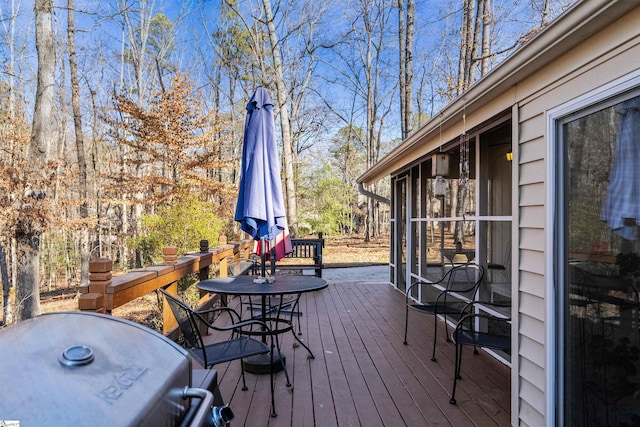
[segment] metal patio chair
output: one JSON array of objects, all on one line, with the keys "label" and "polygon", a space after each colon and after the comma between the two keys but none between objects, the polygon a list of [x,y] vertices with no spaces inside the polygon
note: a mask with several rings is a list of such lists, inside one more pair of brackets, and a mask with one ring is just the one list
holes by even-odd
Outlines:
[{"label": "metal patio chair", "polygon": [[[228,257],[228,276],[236,276],[245,274],[260,275],[261,271],[262,260],[256,254],[248,258],[236,258],[232,256]],[[277,298],[273,302],[269,297],[267,314],[272,315],[277,314],[290,316],[292,322],[294,316],[299,318],[303,314],[295,308],[298,304],[298,299],[292,297],[281,299]],[[261,302],[257,299],[246,298],[240,301],[240,314],[242,314],[246,305],[252,317],[261,320]],[[298,335],[302,334],[300,325],[298,321]]]},{"label": "metal patio chair", "polygon": [[[505,246],[503,256],[496,262],[487,262],[487,272],[490,284],[490,299],[493,303],[495,295],[498,295],[509,300],[511,298],[511,240]],[[496,277],[501,277],[502,281],[495,281]]]},{"label": "metal patio chair", "polygon": [[[511,340],[510,335],[502,332],[510,330],[510,318],[497,317],[487,313],[469,313],[461,317],[456,326],[452,334],[452,339],[455,345],[454,381],[450,400],[450,404],[456,404],[455,394],[456,392],[457,380],[461,378],[462,345],[474,346],[474,354],[478,354],[477,348],[479,347],[510,352],[511,348]],[[480,324],[480,319],[504,324],[504,328],[494,328],[498,331],[489,331],[487,322],[484,322],[485,331],[480,331],[476,329]],[[472,303],[467,307],[473,307]]]},{"label": "metal patio chair", "polygon": [[[444,316],[446,340],[450,341],[446,316],[461,316],[466,305],[475,299],[484,276],[484,270],[482,266],[470,263],[456,266],[448,270],[444,276],[435,282],[427,282],[421,281],[413,283],[406,291],[405,326],[404,344],[407,345],[408,325],[409,310],[412,309],[434,317],[434,330],[432,354],[431,360],[436,361],[435,353],[436,347],[438,323],[438,315]],[[419,287],[422,301],[416,301],[412,298]],[[429,299],[429,294],[436,295]]]},{"label": "metal patio chair", "polygon": [[[273,365],[273,337],[267,324],[259,320],[253,319],[241,321],[240,317],[236,311],[227,307],[222,307],[199,311],[194,310],[182,301],[164,290],[160,289],[177,321],[185,342],[184,347],[195,360],[207,370],[217,364],[267,353],[271,354],[271,361]],[[202,338],[199,323],[211,329],[218,331],[231,331],[230,339],[205,345]],[[225,325],[215,325],[207,319],[210,315],[227,312],[231,319],[231,324]],[[266,332],[266,335],[271,337],[271,345],[249,337],[244,334],[256,335],[251,329],[253,327],[257,327]],[[270,373],[271,387],[271,416],[276,417],[274,393],[274,374],[272,369]],[[245,378],[244,365],[241,363],[243,390],[247,390]]]}]

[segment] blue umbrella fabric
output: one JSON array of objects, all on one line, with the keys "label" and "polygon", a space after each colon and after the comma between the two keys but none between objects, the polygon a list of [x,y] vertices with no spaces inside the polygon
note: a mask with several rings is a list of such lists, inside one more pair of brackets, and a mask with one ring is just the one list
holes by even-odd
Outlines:
[{"label": "blue umbrella fabric", "polygon": [[274,117],[274,104],[265,88],[258,87],[253,95],[247,106],[244,135],[240,185],[235,215],[234,219],[240,223],[241,229],[250,235],[255,240],[263,239],[270,241],[287,228],[280,175],[280,164],[276,143]]},{"label": "blue umbrella fabric", "polygon": [[638,224],[640,224],[640,96],[621,103],[615,110],[620,115],[619,120],[613,166],[601,217],[615,233],[627,240],[638,240]]}]

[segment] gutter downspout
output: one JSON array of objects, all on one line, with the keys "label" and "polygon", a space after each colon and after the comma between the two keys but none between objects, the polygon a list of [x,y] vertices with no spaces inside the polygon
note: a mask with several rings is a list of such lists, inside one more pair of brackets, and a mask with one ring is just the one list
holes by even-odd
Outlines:
[{"label": "gutter downspout", "polygon": [[365,189],[363,183],[358,183],[358,190],[360,193],[377,201],[385,204],[390,205],[391,203],[390,199],[369,191]]}]

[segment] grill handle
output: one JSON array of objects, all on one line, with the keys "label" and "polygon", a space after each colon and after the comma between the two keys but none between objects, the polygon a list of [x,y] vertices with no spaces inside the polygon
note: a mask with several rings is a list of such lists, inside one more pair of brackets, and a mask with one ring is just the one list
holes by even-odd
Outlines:
[{"label": "grill handle", "polygon": [[195,388],[185,387],[183,394],[183,399],[199,399],[199,404],[192,403],[180,426],[181,427],[224,427],[229,426],[230,422],[234,417],[232,410],[228,405],[218,406],[213,406],[214,395],[209,391],[203,389]]}]

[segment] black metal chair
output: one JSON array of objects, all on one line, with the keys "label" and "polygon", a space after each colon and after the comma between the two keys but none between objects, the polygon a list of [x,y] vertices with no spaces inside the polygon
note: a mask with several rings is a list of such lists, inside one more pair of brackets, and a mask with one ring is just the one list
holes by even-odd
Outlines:
[{"label": "black metal chair", "polygon": [[236,276],[244,274],[260,274],[261,270],[261,261],[259,257],[255,256],[251,256],[248,258],[230,256],[227,257],[228,275],[231,276]]},{"label": "black metal chair", "polygon": [[[511,339],[509,334],[499,332],[510,331],[510,318],[504,318],[495,316],[485,313],[469,313],[461,317],[457,324],[455,329],[452,334],[452,339],[455,345],[454,382],[450,400],[450,404],[456,404],[455,394],[456,392],[457,380],[461,378],[462,345],[474,346],[474,354],[478,354],[477,348],[479,347],[510,352],[511,348]],[[505,322],[505,328],[494,328],[498,331],[476,331],[477,319],[485,319],[496,322]],[[472,303],[469,307],[473,306]]]},{"label": "black metal chair", "polygon": [[[452,267],[437,282],[425,282],[421,281],[413,283],[406,292],[405,329],[404,344],[407,345],[409,308],[434,317],[434,331],[432,355],[431,360],[436,361],[435,355],[439,314],[444,317],[446,340],[450,342],[446,315],[462,315],[464,308],[469,302],[474,300],[484,276],[484,270],[482,266],[470,263]],[[417,288],[422,288],[420,295],[422,301],[416,302],[413,298],[417,293]],[[429,299],[429,294],[435,294],[435,298]]]},{"label": "black metal chair", "polygon": [[[496,262],[487,262],[487,272],[490,285],[490,301],[493,302],[496,295],[509,299],[511,298],[511,240],[505,246],[503,256]],[[496,279],[497,276],[501,276],[502,280],[498,281]]]},{"label": "black metal chair", "polygon": [[[185,342],[184,346],[191,356],[207,370],[217,364],[267,353],[271,354],[271,363],[273,366],[273,337],[266,323],[256,319],[242,320],[236,311],[227,307],[214,308],[200,311],[196,311],[179,299],[164,290],[160,289],[177,321]],[[218,331],[231,331],[231,338],[227,340],[204,345],[200,329],[199,322],[211,329]],[[231,319],[231,325],[215,325],[206,318],[222,311],[228,313]],[[271,337],[271,345],[249,337],[245,334],[255,335],[255,331],[251,330],[252,327],[259,327],[266,335]],[[273,370],[270,374],[271,386],[271,417],[276,417],[274,393],[274,381]],[[244,369],[244,365],[241,364],[243,390],[247,390]]]},{"label": "black metal chair", "polygon": [[[298,306],[299,297],[291,297],[287,298],[282,296],[275,297],[273,302],[271,297],[268,298],[266,314],[272,316],[288,315],[293,323],[293,318],[302,316],[302,313],[295,308]],[[228,270],[229,276],[236,276],[246,274],[252,274],[257,275],[261,274],[262,260],[256,254],[248,258],[238,258],[231,256],[227,258]],[[244,306],[248,306],[249,313],[253,313],[251,317],[261,320],[261,310],[262,312],[261,301],[258,299],[247,298],[240,301],[240,313],[241,317],[244,310]],[[300,323],[298,321],[298,335],[302,335]]]}]

